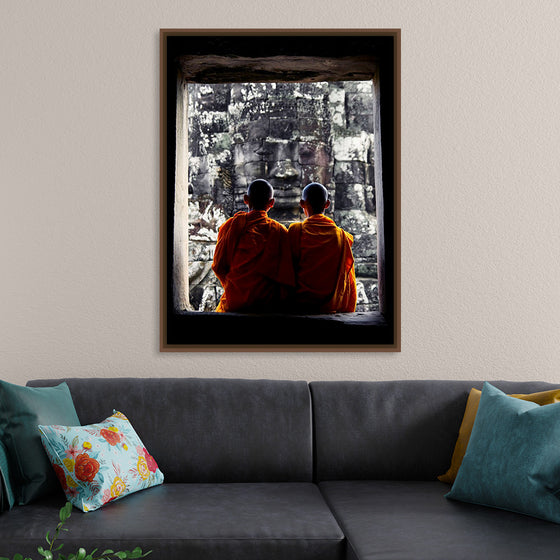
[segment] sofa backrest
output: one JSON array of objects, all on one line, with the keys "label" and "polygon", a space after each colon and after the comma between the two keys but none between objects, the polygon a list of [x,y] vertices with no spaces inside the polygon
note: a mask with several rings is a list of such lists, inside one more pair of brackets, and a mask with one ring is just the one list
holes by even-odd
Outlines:
[{"label": "sofa backrest", "polygon": [[[482,388],[482,381],[419,381],[357,382],[310,382],[313,405],[316,467],[316,480],[392,479],[397,480],[433,480],[448,469],[471,387]],[[491,383],[507,393],[529,393],[557,388],[559,386],[541,382],[507,382],[497,381]]]},{"label": "sofa backrest", "polygon": [[242,380],[235,379],[151,378],[72,378],[29,381],[30,386],[50,386],[66,381],[70,389],[78,416],[82,425],[96,423],[111,415],[114,408],[127,416],[148,450],[156,460],[167,482],[221,482],[312,481],[312,438],[310,396],[307,382],[301,381]]}]

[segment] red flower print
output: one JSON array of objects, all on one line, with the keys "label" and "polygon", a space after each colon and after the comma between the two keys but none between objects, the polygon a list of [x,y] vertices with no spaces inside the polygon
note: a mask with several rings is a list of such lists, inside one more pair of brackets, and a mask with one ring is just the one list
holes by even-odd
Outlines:
[{"label": "red flower print", "polygon": [[53,468],[58,479],[59,480],[64,492],[66,492],[68,487],[67,488],[66,475],[63,469],[59,465],[55,464],[53,464]]},{"label": "red flower print", "polygon": [[108,429],[104,428],[100,430],[100,435],[105,438],[108,443],[112,446],[116,445],[121,441],[121,437],[119,433]]},{"label": "red flower print", "polygon": [[155,472],[158,468],[157,462],[155,460],[148,452],[146,448],[143,448],[143,452],[150,472]]},{"label": "red flower print", "polygon": [[75,464],[75,474],[76,478],[82,481],[87,482],[91,482],[99,470],[99,463],[97,460],[90,457],[85,453],[84,453],[77,456]]}]

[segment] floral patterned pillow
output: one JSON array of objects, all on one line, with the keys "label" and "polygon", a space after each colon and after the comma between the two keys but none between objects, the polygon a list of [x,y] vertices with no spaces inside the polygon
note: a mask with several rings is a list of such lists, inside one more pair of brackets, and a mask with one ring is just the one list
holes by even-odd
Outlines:
[{"label": "floral patterned pillow", "polygon": [[99,423],[85,426],[38,426],[41,433],[41,440],[57,476],[68,499],[75,506],[85,512],[92,511],[113,500],[118,499],[137,491],[163,483],[164,477],[154,458],[150,455],[129,421],[122,413],[115,411],[113,415]]}]

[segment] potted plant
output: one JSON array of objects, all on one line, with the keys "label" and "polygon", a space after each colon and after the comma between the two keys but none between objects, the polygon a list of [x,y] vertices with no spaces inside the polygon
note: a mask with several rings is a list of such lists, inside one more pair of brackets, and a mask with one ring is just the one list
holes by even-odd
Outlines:
[{"label": "potted plant", "polygon": [[[149,555],[152,551],[143,553],[141,548],[137,547],[130,551],[116,551],[108,549],[98,553],[98,548],[88,553],[84,548],[80,547],[76,552],[65,555],[59,553],[65,544],[58,544],[55,548],[55,544],[61,532],[69,530],[64,526],[71,514],[72,504],[68,502],[60,509],[59,516],[59,522],[52,537],[50,535],[50,531],[47,532],[45,539],[48,545],[48,549],[40,546],[37,549],[40,558],[46,560],[115,560],[134,559],[143,558]],[[12,560],[33,560],[30,558],[18,553],[14,555]],[[0,560],[11,560],[8,558],[4,557],[0,557]]]}]

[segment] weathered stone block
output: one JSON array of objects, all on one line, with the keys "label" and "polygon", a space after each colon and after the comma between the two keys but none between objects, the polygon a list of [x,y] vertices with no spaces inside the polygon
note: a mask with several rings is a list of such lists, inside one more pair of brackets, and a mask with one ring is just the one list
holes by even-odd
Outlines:
[{"label": "weathered stone block", "polygon": [[313,165],[301,165],[301,185],[303,187],[312,182],[318,182],[324,185],[327,189],[332,188],[334,193],[334,184],[332,184],[332,175],[329,167],[325,167]]},{"label": "weathered stone block", "polygon": [[298,93],[305,96],[322,99],[325,95],[329,93],[329,82],[307,82],[299,84]]},{"label": "weathered stone block", "polygon": [[314,165],[328,167],[331,161],[331,156],[327,145],[323,143],[301,142],[299,144],[299,160],[302,165]]},{"label": "weathered stone block", "polygon": [[335,160],[342,161],[354,161],[352,160],[366,161],[368,150],[369,139],[368,134],[364,132],[357,136],[335,137],[333,139],[333,153]]},{"label": "weathered stone block", "polygon": [[370,217],[365,212],[358,210],[339,210],[337,209],[335,213],[337,225],[338,225],[350,233],[354,235],[366,233],[374,233],[374,227],[371,223]]},{"label": "weathered stone block", "polygon": [[376,262],[377,258],[377,235],[374,233],[358,233],[354,235],[353,251],[356,262]]},{"label": "weathered stone block", "polygon": [[[365,200],[366,204],[365,209],[367,213],[373,216],[376,216],[376,209],[375,188],[373,184],[374,183],[370,183],[365,185]],[[371,165],[367,167],[372,167]]]},{"label": "weathered stone block", "polygon": [[261,139],[265,138],[269,136],[270,126],[270,118],[260,118],[260,119],[252,121],[247,124],[247,138],[249,141],[257,139]]},{"label": "weathered stone block", "polygon": [[348,113],[356,115],[360,114],[365,115],[372,115],[374,104],[373,94],[357,93],[349,93],[346,94],[346,105]]},{"label": "weathered stone block", "polygon": [[212,134],[220,132],[228,132],[227,112],[209,111],[207,112],[200,113],[199,118],[200,129],[202,133],[208,134]]},{"label": "weathered stone block", "polygon": [[338,82],[342,84],[346,92],[351,93],[373,93],[373,83],[372,79],[367,81],[354,81]]},{"label": "weathered stone block", "polygon": [[338,210],[352,210],[352,209],[365,211],[366,206],[365,197],[365,189],[363,184],[355,183],[352,184],[348,183],[342,183],[336,182],[336,202]]},{"label": "weathered stone block", "polygon": [[376,280],[357,278],[357,306],[356,311],[379,311],[378,285]]},{"label": "weathered stone block", "polygon": [[196,105],[195,110],[202,111],[227,111],[231,96],[231,86],[228,84],[202,85],[198,85],[198,94],[196,98]]},{"label": "weathered stone block", "polygon": [[268,167],[267,162],[259,161],[255,162],[246,163],[243,167],[244,173],[249,184],[253,180],[257,178],[262,178],[267,177],[268,173]]},{"label": "weathered stone block", "polygon": [[295,99],[276,98],[272,98],[267,101],[266,107],[263,107],[263,113],[270,117],[292,118],[294,119],[298,117],[297,108],[297,104]]},{"label": "weathered stone block", "polygon": [[208,142],[207,153],[211,153],[217,157],[222,163],[228,160],[231,160],[232,138],[229,132],[222,132],[209,135]]},{"label": "weathered stone block", "polygon": [[270,125],[269,136],[274,138],[283,139],[290,139],[295,138],[298,134],[298,123],[297,119],[278,118],[274,117],[270,119]]},{"label": "weathered stone block", "polygon": [[[366,164],[361,161],[335,161],[334,166],[334,171],[333,175],[335,182],[343,184],[352,185],[358,183],[365,184],[367,181]],[[340,185],[343,189],[347,187]]]},{"label": "weathered stone block", "polygon": [[244,163],[258,162],[263,160],[263,153],[262,151],[263,145],[261,141],[248,141],[241,144],[235,144],[233,148],[233,158],[235,162]]},{"label": "weathered stone block", "polygon": [[357,276],[362,277],[377,279],[377,272],[378,274],[377,264],[372,262],[355,262],[355,272]]},{"label": "weathered stone block", "polygon": [[210,195],[213,185],[213,178],[211,173],[202,173],[198,172],[200,173],[195,173],[189,176],[189,184],[192,185],[192,193],[195,198],[198,198],[204,195]]},{"label": "weathered stone block", "polygon": [[330,122],[323,119],[309,118],[299,118],[298,123],[300,136],[308,139],[312,138],[315,140],[321,140],[330,134]]},{"label": "weathered stone block", "polygon": [[309,117],[314,115],[316,116],[318,115],[324,118],[328,116],[328,108],[325,102],[325,99],[316,99],[299,98],[297,101],[297,114],[298,118],[302,118]]},{"label": "weathered stone block", "polygon": [[348,112],[346,114],[346,121],[347,129],[349,130],[358,132],[363,131],[369,133],[373,133],[374,127],[373,115],[369,114],[356,114]]},{"label": "weathered stone block", "polygon": [[342,85],[338,86],[331,86],[328,97],[329,103],[336,105],[344,105],[346,96],[345,89]]}]

